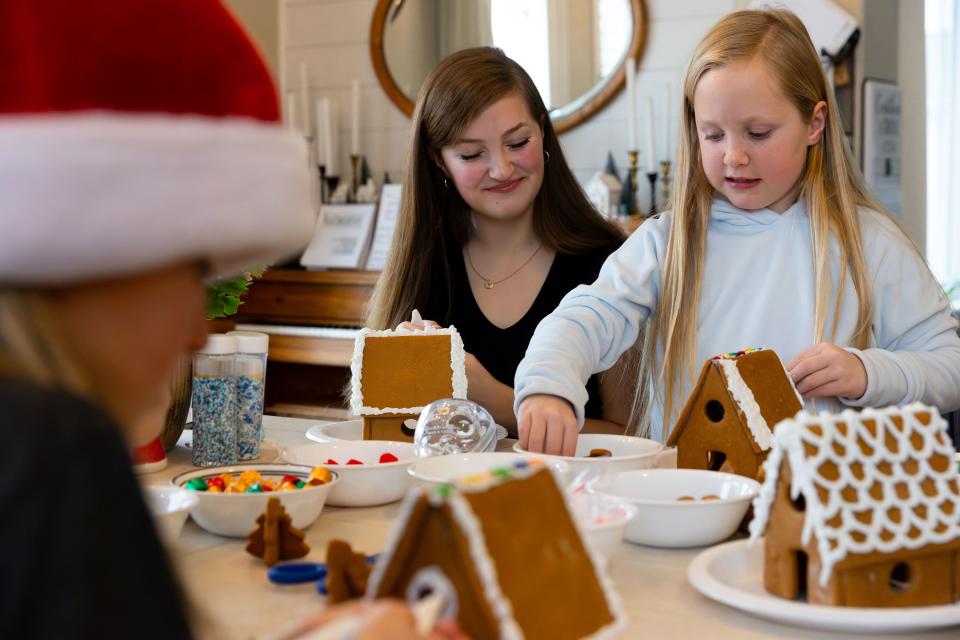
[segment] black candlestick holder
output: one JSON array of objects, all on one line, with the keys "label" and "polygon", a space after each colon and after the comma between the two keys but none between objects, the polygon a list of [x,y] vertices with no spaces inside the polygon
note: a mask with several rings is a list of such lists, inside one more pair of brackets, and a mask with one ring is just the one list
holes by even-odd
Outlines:
[{"label": "black candlestick holder", "polygon": [[650,186],[650,207],[648,212],[648,216],[652,216],[656,214],[657,210],[656,203],[656,182],[658,174],[656,171],[646,173]]}]

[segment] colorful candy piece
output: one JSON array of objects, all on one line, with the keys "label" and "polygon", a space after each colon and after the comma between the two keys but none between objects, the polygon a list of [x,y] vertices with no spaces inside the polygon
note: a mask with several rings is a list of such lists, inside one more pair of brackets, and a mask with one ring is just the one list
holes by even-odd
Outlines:
[{"label": "colorful candy piece", "polygon": [[325,464],[334,465],[339,465],[339,463],[335,460],[331,458],[328,458]]},{"label": "colorful candy piece", "polygon": [[188,481],[185,486],[187,489],[197,491],[208,491],[208,485],[206,481],[202,478],[195,478]]},{"label": "colorful candy piece", "polygon": [[253,483],[246,489],[245,493],[262,493],[264,488],[258,483]]},{"label": "colorful candy piece", "polygon": [[214,477],[207,480],[207,487],[209,491],[215,488],[222,492],[225,489],[226,485],[222,477]]},{"label": "colorful candy piece", "polygon": [[352,458],[348,460],[346,464],[349,465],[360,465],[364,464],[362,461]]},{"label": "colorful candy piece", "polygon": [[311,472],[308,480],[308,484],[313,485],[318,485],[325,484],[333,480],[333,474],[327,469],[322,467],[316,467]]},{"label": "colorful candy piece", "polygon": [[379,459],[379,463],[388,463],[397,462],[398,458],[393,454],[388,452],[381,455]]}]

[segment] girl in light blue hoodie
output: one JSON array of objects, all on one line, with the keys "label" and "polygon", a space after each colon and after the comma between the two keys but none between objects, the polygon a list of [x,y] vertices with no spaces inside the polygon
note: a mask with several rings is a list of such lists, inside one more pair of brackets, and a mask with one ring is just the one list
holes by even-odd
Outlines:
[{"label": "girl in light blue hoodie", "polygon": [[692,57],[684,83],[682,125],[671,211],[646,222],[604,265],[595,284],[576,287],[538,327],[514,378],[520,442],[526,450],[573,455],[583,412],[585,379],[608,368],[645,332],[641,383],[649,390],[640,432],[663,440],[693,386],[698,365],[714,354],[758,345],[776,350],[810,409],[835,411],[847,406],[880,406],[921,401],[947,411],[960,407],[960,342],[948,303],[918,251],[870,195],[845,143],[834,98],[806,29],[791,12],[774,10],[736,12],[726,17],[707,34]]}]

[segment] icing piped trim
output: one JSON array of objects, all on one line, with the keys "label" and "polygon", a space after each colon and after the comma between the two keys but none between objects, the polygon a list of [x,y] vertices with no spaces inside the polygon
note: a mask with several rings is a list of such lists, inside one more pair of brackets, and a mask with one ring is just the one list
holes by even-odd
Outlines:
[{"label": "icing piped trim", "polygon": [[737,403],[746,419],[748,428],[755,442],[763,452],[769,450],[772,444],[772,433],[751,390],[742,377],[739,371],[736,359],[724,358],[719,358],[715,360],[720,366],[723,371],[727,381],[727,387],[733,398]]},{"label": "icing piped trim", "polygon": [[351,412],[355,415],[410,414],[419,414],[424,406],[404,407],[372,407],[364,405],[362,385],[362,368],[365,343],[367,337],[411,336],[426,335],[449,335],[451,340],[451,368],[453,397],[459,399],[467,399],[468,384],[465,369],[465,352],[462,339],[455,327],[452,325],[447,328],[424,327],[423,329],[412,330],[401,327],[394,330],[375,330],[367,328],[361,329],[355,340],[354,350],[351,362],[351,395],[350,402]]}]

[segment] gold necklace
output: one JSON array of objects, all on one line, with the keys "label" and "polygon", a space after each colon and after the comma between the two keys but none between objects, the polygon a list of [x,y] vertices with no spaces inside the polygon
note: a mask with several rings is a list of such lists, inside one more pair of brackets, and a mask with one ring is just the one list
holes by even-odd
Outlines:
[{"label": "gold necklace", "polygon": [[515,275],[530,263],[539,252],[543,245],[542,241],[536,249],[526,261],[515,270],[505,277],[499,280],[494,281],[486,277],[479,272],[474,265],[470,256],[469,248],[464,249],[469,264],[474,273],[483,281],[483,285],[485,289],[490,290],[496,285],[502,283]]}]

